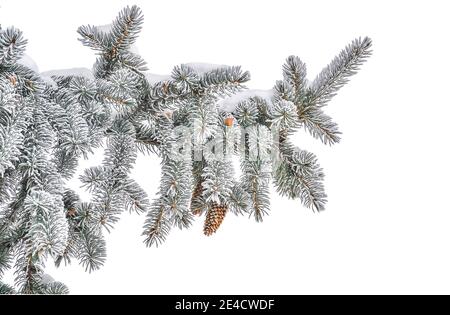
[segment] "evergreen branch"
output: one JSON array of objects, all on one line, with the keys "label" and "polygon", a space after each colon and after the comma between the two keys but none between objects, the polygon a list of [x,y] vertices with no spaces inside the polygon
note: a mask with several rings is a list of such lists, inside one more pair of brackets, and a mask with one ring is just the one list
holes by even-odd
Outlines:
[{"label": "evergreen branch", "polygon": [[142,123],[135,123],[134,125],[136,132],[136,146],[137,150],[143,153],[158,153],[158,146],[162,144],[158,140],[155,128],[155,126],[149,126]]},{"label": "evergreen branch", "polygon": [[177,109],[184,102],[191,98],[191,93],[186,90],[179,90],[179,85],[176,81],[172,80],[164,80],[149,86],[148,90],[149,106],[151,110],[155,110],[161,112],[166,110],[170,110]]},{"label": "evergreen branch", "polygon": [[143,58],[138,55],[128,51],[123,51],[118,58],[122,66],[131,70],[135,72],[136,73],[140,73],[148,70],[147,64]]},{"label": "evergreen branch", "polygon": [[195,71],[195,70],[190,67],[186,65],[182,64],[183,65],[177,66],[173,69],[171,77],[172,77],[174,85],[177,91],[181,94],[187,94],[192,92],[198,89],[199,85],[199,77]]},{"label": "evergreen branch", "polygon": [[297,106],[302,103],[297,103],[300,101],[297,96],[290,83],[284,80],[279,80],[275,82],[274,91],[274,100],[277,101],[283,101],[281,100],[289,101],[295,103]]},{"label": "evergreen branch", "polygon": [[167,212],[160,199],[156,199],[152,205],[150,210],[147,215],[147,218],[144,225],[144,230],[143,235],[146,237],[144,242],[148,248],[154,245],[157,247],[165,241],[170,230],[172,225],[171,221],[167,217]]},{"label": "evergreen branch", "polygon": [[126,51],[136,40],[138,35],[142,28],[143,20],[143,16],[142,12],[140,8],[136,6],[132,6],[131,8],[129,7],[124,8],[119,14],[115,21],[113,22],[111,32],[109,35],[111,41],[110,50],[110,57],[115,58],[119,52]]},{"label": "evergreen branch", "polygon": [[262,222],[264,215],[268,214],[270,209],[270,205],[268,181],[271,176],[268,163],[260,160],[254,161],[245,160],[241,164],[243,173],[241,181],[244,189],[250,195],[251,207],[250,215],[254,215],[256,222]]},{"label": "evergreen branch", "polygon": [[348,82],[350,76],[354,75],[358,71],[360,66],[364,63],[371,54],[371,50],[372,42],[370,38],[366,37],[362,39],[360,38],[355,40],[340,52],[338,56],[334,58],[330,64],[325,68],[321,72],[312,83],[310,91],[311,94],[309,102],[309,106],[314,106],[321,107],[327,104],[336,94],[340,88]]},{"label": "evergreen branch", "polygon": [[147,212],[150,206],[146,192],[134,181],[129,178],[124,185],[124,194],[126,198],[125,206],[130,212],[134,212],[139,213]]},{"label": "evergreen branch", "polygon": [[167,160],[162,168],[162,175],[159,193],[161,197],[160,202],[163,206],[163,207],[169,211],[168,215],[173,218],[175,224],[179,227],[188,227],[190,224],[190,209],[191,189],[192,185],[191,176],[192,170],[190,161],[177,161]]},{"label": "evergreen branch", "polygon": [[288,83],[292,88],[295,95],[295,99],[294,102],[297,103],[304,97],[306,91],[307,85],[306,75],[307,73],[305,64],[298,57],[294,56],[290,56],[286,60],[286,62],[283,66],[283,73],[284,81]]},{"label": "evergreen branch", "polygon": [[258,122],[259,115],[259,111],[255,102],[253,102],[250,100],[244,100],[246,101],[239,102],[234,112],[234,116],[237,120],[240,126],[244,128],[254,125]]},{"label": "evergreen branch", "polygon": [[227,161],[227,157],[222,160],[208,162],[202,173],[202,184],[203,190],[202,195],[206,202],[211,203],[221,204],[225,203],[231,193],[231,188],[233,184],[232,179],[234,175],[233,172],[233,167],[231,161]]},{"label": "evergreen branch", "polygon": [[42,294],[59,295],[64,295],[69,294],[69,290],[66,285],[60,282],[52,282],[48,284],[44,286],[44,287],[42,290]]},{"label": "evergreen branch", "polygon": [[218,113],[216,105],[210,98],[204,97],[199,98],[192,99],[192,105],[189,117],[189,125],[192,129],[193,142],[198,145],[203,145],[209,137],[213,137],[217,130],[217,117]]},{"label": "evergreen branch", "polygon": [[[14,195],[17,190],[17,186],[19,185],[20,179],[20,173],[14,168],[6,170],[3,176],[0,176],[0,204],[7,204]],[[2,220],[2,213],[0,210],[0,226],[2,226],[1,222]],[[1,233],[1,227],[0,230]]]},{"label": "evergreen branch", "polygon": [[227,201],[227,205],[229,210],[236,215],[240,215],[249,211],[249,209],[251,201],[249,193],[242,187],[242,183],[234,183],[233,187],[231,188],[231,192]]},{"label": "evergreen branch", "polygon": [[5,30],[4,31],[0,30],[0,65],[11,64],[15,62],[21,58],[25,50],[25,47],[28,41],[24,39],[21,31],[12,27]]},{"label": "evergreen branch", "polygon": [[107,147],[105,151],[105,155],[104,164],[114,170],[123,174],[127,174],[132,168],[136,160],[136,147],[134,143],[135,135],[135,130],[133,125],[126,121],[117,121],[112,128],[113,134],[109,135],[107,142]]},{"label": "evergreen branch", "polygon": [[13,63],[15,64],[8,65],[6,71],[0,71],[0,75],[12,80],[19,90],[19,92],[23,94],[23,96],[31,96],[37,93],[43,92],[45,89],[45,84],[41,78],[32,70],[27,67],[17,63]]},{"label": "evergreen branch", "polygon": [[78,258],[81,264],[87,272],[92,272],[99,269],[104,263],[106,259],[106,245],[105,241],[101,235],[93,230],[89,230],[85,229],[80,235],[80,245],[78,254]]},{"label": "evergreen branch", "polygon": [[220,96],[228,96],[241,90],[244,89],[243,83],[244,83],[250,80],[250,74],[248,71],[242,72],[241,67],[228,67],[224,68],[219,68],[205,73],[200,79],[200,85],[203,93],[215,95]]},{"label": "evergreen branch", "polygon": [[2,278],[4,274],[5,271],[10,268],[12,263],[13,259],[12,251],[10,246],[8,246],[3,239],[0,239],[0,278]]},{"label": "evergreen branch", "polygon": [[333,122],[329,116],[328,116],[320,109],[312,107],[308,107],[300,112],[299,115],[300,122],[302,123],[306,130],[308,130],[313,137],[321,140],[325,144],[330,144],[330,145],[340,142],[339,132],[337,124]]},{"label": "evergreen branch", "polygon": [[101,54],[110,49],[110,44],[107,37],[107,34],[99,30],[96,26],[87,25],[79,27],[77,31],[81,38],[79,39],[82,43],[84,45],[94,50],[99,51]]},{"label": "evergreen branch", "polygon": [[16,292],[13,287],[7,284],[3,283],[0,280],[0,295],[11,295],[16,294]]},{"label": "evergreen branch", "polygon": [[280,146],[281,159],[276,167],[274,177],[274,181],[277,188],[277,192],[281,195],[292,199],[299,198],[307,208],[311,208],[316,211],[323,211],[327,200],[322,181],[324,177],[323,172],[319,165],[315,156],[311,153],[294,148],[287,142],[282,142]]},{"label": "evergreen branch", "polygon": [[[95,82],[86,78],[82,77],[77,77],[69,76],[70,80],[66,83],[68,91],[67,91],[70,97],[84,104],[95,100],[97,93],[97,88]],[[63,79],[59,81],[59,84],[63,86],[64,81]]]},{"label": "evergreen branch", "polygon": [[[124,210],[147,214],[143,234],[147,246],[158,245],[165,240],[173,225],[183,229],[191,225],[194,214],[207,213],[203,232],[209,236],[218,229],[228,211],[238,214],[248,213],[260,222],[269,210],[269,180],[272,176],[279,193],[290,198],[299,198],[305,206],[317,211],[323,211],[326,201],[323,183],[323,172],[313,154],[293,148],[287,137],[301,125],[325,143],[333,144],[339,141],[338,127],[321,109],[349,79],[370,54],[371,41],[367,38],[356,40],[348,46],[309,84],[306,78],[306,65],[297,57],[289,56],[282,68],[283,80],[277,82],[273,90],[241,93],[226,100],[221,99],[244,89],[250,75],[239,67],[217,67],[184,64],[174,68],[170,78],[145,74],[146,64],[142,57],[130,51],[142,26],[143,17],[139,8],[133,6],[122,10],[110,29],[85,25],[77,29],[83,44],[97,51],[98,55],[92,74],[58,72],[57,76],[40,75],[18,61],[23,54],[26,42],[16,29],[0,30],[0,275],[15,265],[15,288],[0,282],[0,293],[53,294],[67,294],[67,287],[43,274],[44,262],[51,255],[57,266],[75,259],[89,272],[96,270],[104,264],[106,253],[103,226],[108,232]],[[162,160],[162,175],[157,199],[151,204],[144,190],[129,176],[137,157],[137,151],[157,153]],[[92,194],[92,202],[82,202],[76,194],[64,188],[66,180],[74,174],[80,158],[103,144],[106,139],[105,157],[101,166],[87,169],[80,178],[83,184]],[[235,182],[231,161],[221,156],[231,152],[241,157],[242,176],[240,182]],[[187,159],[177,146],[181,143],[194,146],[194,156],[203,149],[201,161]],[[269,162],[268,158],[274,146],[279,146],[279,160]],[[270,129],[280,131],[279,143],[274,142]],[[179,134],[179,127],[190,128],[194,133]],[[244,150],[236,144],[242,135],[244,140]],[[271,162],[275,163],[274,173],[270,170]],[[244,134],[238,127],[246,128]]]},{"label": "evergreen branch", "polygon": [[68,227],[62,209],[55,199],[55,197],[43,191],[37,191],[32,193],[25,199],[24,206],[26,211],[30,213],[31,221],[30,228],[27,236],[29,239],[31,245],[30,249],[32,254],[43,253],[49,253],[55,256],[59,255],[63,252],[67,245]]},{"label": "evergreen branch", "polygon": [[272,107],[270,110],[270,114],[271,120],[270,118],[271,128],[285,132],[290,132],[294,130],[298,125],[297,107],[291,102],[283,100],[279,102],[274,102]]},{"label": "evergreen branch", "polygon": [[14,167],[14,163],[18,161],[21,151],[24,138],[22,131],[27,125],[27,121],[29,117],[29,111],[24,108],[10,112],[5,110],[0,107],[0,177],[2,177],[5,171],[9,168]]},{"label": "evergreen branch", "polygon": [[38,256],[34,256],[30,254],[27,250],[27,244],[20,244],[20,250],[16,258],[15,271],[14,273],[15,277],[15,284],[19,289],[18,291],[23,294],[40,294],[42,287],[42,283],[43,269]]}]

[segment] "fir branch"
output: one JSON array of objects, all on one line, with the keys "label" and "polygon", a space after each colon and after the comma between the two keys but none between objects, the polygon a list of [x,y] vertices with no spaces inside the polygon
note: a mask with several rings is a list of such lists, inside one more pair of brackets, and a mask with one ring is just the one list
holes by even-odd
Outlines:
[{"label": "fir branch", "polygon": [[159,153],[158,148],[161,144],[158,140],[155,128],[155,126],[150,126],[143,123],[135,123],[134,125],[136,132],[136,143],[135,143],[137,150],[143,153]]},{"label": "fir branch", "polygon": [[259,116],[259,111],[255,102],[253,102],[250,100],[246,100],[239,103],[238,104],[234,112],[234,116],[237,120],[240,126],[244,128],[254,125],[257,123]]},{"label": "fir branch", "polygon": [[200,85],[204,93],[220,96],[228,96],[237,92],[245,88],[242,84],[250,80],[250,73],[247,71],[243,72],[240,67],[227,67],[225,68],[219,68],[205,73],[200,79]]},{"label": "fir branch", "polygon": [[80,235],[79,251],[77,255],[81,265],[85,268],[86,271],[91,272],[99,269],[104,264],[106,257],[106,245],[105,241],[101,235],[97,232],[91,229],[92,230],[85,229]]},{"label": "fir branch", "polygon": [[179,85],[173,80],[164,80],[149,86],[147,95],[149,99],[148,106],[152,111],[162,112],[166,110],[171,110],[178,109],[184,102],[188,102],[191,98],[191,92],[186,90],[179,90]]},{"label": "fir branch", "polygon": [[10,112],[5,110],[0,107],[0,177],[2,177],[5,171],[9,168],[14,167],[14,163],[18,161],[21,151],[24,138],[23,131],[26,127],[29,116],[29,111],[23,107],[15,109]]},{"label": "fir branch", "polygon": [[338,136],[342,133],[339,132],[337,124],[332,121],[330,117],[325,114],[322,110],[314,107],[308,107],[301,111],[298,116],[305,129],[311,134],[314,138],[319,139],[325,144],[330,144],[330,145],[340,142],[340,137]]},{"label": "fir branch", "polygon": [[81,38],[79,38],[83,45],[84,45],[102,53],[109,50],[111,46],[108,39],[107,34],[99,30],[97,26],[87,25],[85,26],[80,26],[77,31]]},{"label": "fir branch", "polygon": [[24,39],[21,31],[13,27],[5,29],[4,31],[0,30],[0,65],[11,64],[15,62],[21,58],[25,50],[25,47],[28,41]]},{"label": "fir branch", "polygon": [[333,59],[331,63],[325,68],[321,72],[312,83],[310,90],[311,95],[308,104],[311,106],[321,107],[326,105],[336,94],[340,88],[348,82],[350,76],[354,75],[358,71],[360,66],[364,63],[371,54],[371,50],[372,42],[370,38],[366,37],[357,39],[356,39],[339,53],[339,55]]},{"label": "fir branch", "polygon": [[[191,226],[194,213],[199,215],[206,211],[205,234],[210,235],[218,229],[228,211],[238,214],[248,213],[259,222],[269,210],[269,180],[272,176],[279,193],[290,198],[299,198],[305,206],[317,211],[323,211],[326,201],[323,183],[323,172],[313,154],[295,148],[288,142],[288,136],[301,126],[328,145],[340,141],[337,126],[321,109],[349,79],[370,54],[371,39],[358,39],[345,48],[317,77],[311,85],[306,79],[306,65],[297,57],[289,56],[282,68],[283,80],[276,83],[273,91],[248,93],[229,100],[219,100],[244,89],[250,75],[239,67],[224,67],[216,68],[181,65],[174,68],[170,78],[155,83],[155,77],[141,73],[147,69],[145,61],[130,50],[142,26],[143,17],[139,8],[133,6],[122,10],[109,30],[88,25],[78,28],[82,43],[98,52],[92,76],[65,74],[51,77],[54,82],[17,62],[23,54],[26,41],[17,29],[0,30],[0,276],[14,264],[17,290],[0,282],[0,293],[53,294],[68,294],[67,286],[52,280],[42,272],[47,255],[54,256],[56,265],[76,259],[89,272],[103,266],[106,254],[103,226],[108,232],[124,210],[147,214],[143,233],[147,246],[158,245],[165,240],[172,226],[183,228]],[[150,204],[146,192],[128,175],[136,162],[137,151],[157,153],[162,160],[162,175],[157,199]],[[106,140],[105,157],[101,166],[90,168],[80,178],[83,184],[92,194],[92,202],[82,202],[76,194],[65,189],[63,178],[70,178],[74,173],[80,159]],[[221,159],[221,150],[241,156],[242,175],[239,183],[233,177],[233,167],[228,157]],[[202,160],[193,162],[177,150],[180,142],[194,146],[194,155],[203,150]],[[267,154],[272,152],[273,146],[278,147],[280,153],[271,172]],[[178,127],[191,128],[194,132],[192,139],[180,133]],[[270,129],[280,131],[279,143],[273,141]],[[244,151],[235,144],[242,135],[245,141]],[[246,128],[243,135],[238,127]]]},{"label": "fir branch", "polygon": [[133,125],[126,121],[120,121],[116,122],[111,129],[114,133],[108,136],[107,147],[105,153],[104,165],[109,167],[114,170],[121,173],[126,174],[131,170],[136,160],[136,147],[134,143],[135,135],[135,130]]},{"label": "fir branch", "polygon": [[286,63],[283,66],[283,73],[284,81],[288,83],[292,88],[295,98],[295,99],[291,101],[296,102],[294,103],[300,102],[306,91],[307,85],[306,75],[307,73],[305,64],[298,57],[294,56],[290,56],[286,59]]},{"label": "fir branch", "polygon": [[231,162],[225,158],[222,160],[208,162],[202,173],[202,184],[203,190],[202,194],[205,201],[211,204],[213,203],[220,204],[225,204],[228,198],[231,193],[231,188],[233,184],[233,167]]},{"label": "fir branch", "polygon": [[3,283],[0,280],[0,295],[9,295],[16,294],[16,292],[13,287],[7,284]]},{"label": "fir branch", "polygon": [[214,136],[217,130],[217,119],[218,111],[216,106],[212,99],[205,97],[197,98],[192,100],[192,105],[191,111],[189,117],[189,125],[192,130],[193,142],[197,145],[201,146],[205,144],[206,140],[210,137]]},{"label": "fir branch", "polygon": [[42,289],[43,283],[42,285],[43,267],[38,256],[34,256],[30,254],[27,250],[27,244],[20,244],[16,259],[15,270],[14,274],[15,276],[15,284],[19,289],[18,291],[23,294],[40,294]]},{"label": "fir branch", "polygon": [[241,181],[243,187],[250,196],[250,215],[254,216],[255,220],[258,222],[262,222],[263,216],[268,214],[270,207],[269,191],[268,182],[270,178],[270,168],[267,162],[264,162],[260,160],[254,161],[245,160],[241,164],[243,173]]},{"label": "fir branch", "polygon": [[165,241],[170,230],[172,225],[170,220],[167,216],[168,214],[165,208],[160,199],[156,199],[152,205],[150,210],[147,214],[147,218],[144,225],[144,230],[143,235],[146,237],[144,241],[147,247],[150,247],[154,245],[157,247]]},{"label": "fir branch", "polygon": [[283,100],[279,102],[274,102],[272,107],[270,110],[270,118],[271,128],[274,128],[283,132],[290,132],[295,129],[298,125],[297,109],[295,105],[291,102]]},{"label": "fir branch", "polygon": [[[20,181],[20,173],[14,168],[6,170],[2,177],[0,175],[0,204],[7,204],[15,194]],[[1,225],[2,217],[2,213],[0,210],[0,227]],[[1,227],[0,230],[1,233]]]},{"label": "fir branch", "polygon": [[43,287],[42,292],[42,294],[59,295],[65,295],[70,293],[68,287],[64,284],[60,282],[51,282]]},{"label": "fir branch", "polygon": [[118,60],[122,66],[126,68],[131,70],[136,73],[140,73],[148,70],[147,64],[144,59],[140,56],[136,54],[129,51],[123,51],[118,58]]},{"label": "fir branch", "polygon": [[136,6],[128,7],[123,9],[115,20],[112,25],[111,31],[109,35],[109,40],[111,41],[110,50],[110,57],[113,58],[117,56],[120,52],[125,51],[136,41],[138,35],[142,28],[143,20],[143,16],[142,12],[140,8]]},{"label": "fir branch", "polygon": [[274,180],[278,193],[283,196],[286,196],[292,199],[299,198],[305,206],[316,211],[320,211],[324,210],[327,199],[324,190],[323,182],[324,174],[318,163],[314,154],[295,148],[286,141],[280,144],[280,150],[281,158],[275,169]]},{"label": "fir branch", "polygon": [[5,240],[1,239],[0,240],[0,278],[3,277],[5,271],[9,269],[10,268],[13,261],[13,254],[11,249],[11,245],[10,247]]},{"label": "fir branch", "polygon": [[199,88],[199,77],[195,71],[195,70],[190,67],[186,65],[182,64],[183,65],[177,66],[173,69],[171,77],[172,77],[174,85],[177,91],[181,94],[185,94],[193,92]]},{"label": "fir branch", "polygon": [[43,80],[32,70],[27,67],[17,63],[13,63],[15,64],[8,65],[6,71],[0,71],[0,76],[4,76],[10,80],[13,80],[17,86],[18,91],[25,96],[32,96],[36,94],[44,91],[46,86]]},{"label": "fir branch", "polygon": [[[97,88],[95,82],[91,80],[87,79],[83,77],[70,77],[69,76],[70,80],[67,85],[68,93],[70,97],[82,103],[87,103],[95,100],[97,93]],[[61,85],[63,81],[60,81],[59,84]]]},{"label": "fir branch", "polygon": [[250,194],[246,191],[241,183],[236,182],[231,189],[231,192],[227,201],[227,205],[229,210],[236,215],[241,215],[248,212],[250,207],[251,200],[250,199]]},{"label": "fir branch", "polygon": [[129,212],[135,212],[139,214],[142,213],[147,212],[150,206],[147,194],[134,180],[127,179],[124,185],[124,195],[126,199],[125,202],[125,206]]},{"label": "fir branch", "polygon": [[27,236],[30,242],[30,248],[32,255],[38,254],[49,253],[55,256],[60,255],[66,247],[67,243],[68,229],[67,222],[63,214],[63,210],[55,199],[55,197],[43,191],[37,191],[30,194],[25,200],[24,205],[25,209],[30,215],[30,228]]}]

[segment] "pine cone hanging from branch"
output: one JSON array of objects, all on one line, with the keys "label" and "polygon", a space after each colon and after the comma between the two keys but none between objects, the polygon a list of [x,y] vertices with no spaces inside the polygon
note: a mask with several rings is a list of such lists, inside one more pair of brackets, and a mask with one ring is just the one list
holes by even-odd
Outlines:
[{"label": "pine cone hanging from branch", "polygon": [[218,230],[224,219],[227,211],[227,207],[224,205],[220,205],[216,203],[213,203],[211,207],[208,211],[206,217],[204,225],[204,233],[206,236],[210,236]]},{"label": "pine cone hanging from branch", "polygon": [[194,190],[192,195],[191,210],[193,214],[199,216],[202,214],[203,210],[203,206],[201,201],[203,189],[201,180],[199,180]]}]

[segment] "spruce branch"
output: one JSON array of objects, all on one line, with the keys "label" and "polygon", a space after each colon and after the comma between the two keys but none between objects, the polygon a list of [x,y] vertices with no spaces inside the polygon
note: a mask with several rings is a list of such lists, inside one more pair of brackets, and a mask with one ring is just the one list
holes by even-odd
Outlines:
[{"label": "spruce branch", "polygon": [[330,144],[330,145],[340,142],[340,134],[337,124],[333,122],[329,116],[324,113],[321,109],[313,107],[307,107],[299,113],[300,122],[304,127],[314,138],[319,139],[325,144]]},{"label": "spruce branch", "polygon": [[69,294],[69,290],[67,286],[64,284],[60,282],[52,282],[43,287],[42,294],[59,295],[65,295]]},{"label": "spruce branch", "polygon": [[268,214],[270,207],[269,188],[268,183],[271,176],[270,171],[270,167],[268,163],[260,160],[252,161],[245,160],[241,164],[243,173],[241,181],[242,181],[242,186],[250,196],[250,215],[254,217],[257,222],[262,222],[264,216]]},{"label": "spruce branch", "polygon": [[171,229],[172,225],[171,221],[168,217],[167,218],[168,214],[163,204],[160,199],[156,199],[152,205],[151,208],[147,214],[147,218],[144,225],[144,230],[143,234],[145,237],[144,241],[147,247],[150,247],[154,245],[157,247],[163,243],[166,240],[167,236]]},{"label": "spruce branch", "polygon": [[339,53],[326,68],[325,67],[312,83],[310,90],[311,95],[308,105],[311,106],[321,107],[326,105],[336,94],[340,88],[348,82],[350,76],[354,75],[371,54],[371,50],[372,42],[370,38],[366,37],[362,39],[360,38],[354,40]]},{"label": "spruce branch", "polygon": [[[187,228],[192,224],[193,216],[205,213],[204,234],[211,235],[219,229],[228,211],[237,215],[248,214],[259,222],[270,211],[269,184],[271,177],[280,195],[299,199],[307,207],[317,211],[325,209],[326,197],[323,184],[324,175],[314,154],[296,148],[289,140],[290,135],[302,127],[326,144],[338,143],[340,134],[337,125],[321,110],[370,55],[371,40],[367,38],[354,40],[311,83],[307,80],[306,66],[297,56],[289,56],[282,67],[282,80],[276,82],[272,91],[244,90],[251,75],[237,66],[232,67],[200,64],[184,64],[174,67],[170,76],[148,75],[146,62],[131,50],[142,27],[143,17],[141,10],[135,6],[123,9],[110,27],[83,26],[78,29],[81,42],[97,52],[97,58],[92,73],[84,71],[56,72],[39,75],[19,61],[27,43],[18,29],[0,30],[0,280],[7,269],[15,268],[15,287],[0,282],[0,293],[53,294],[68,294],[67,286],[46,276],[44,270],[47,259],[53,259],[56,265],[77,261],[89,272],[99,269],[106,260],[105,230],[109,232],[124,211],[146,214],[143,235],[146,246],[159,245],[165,241],[172,227]],[[145,191],[130,175],[139,153],[156,153],[161,160],[161,180],[156,199],[150,202]],[[79,160],[106,143],[102,164],[85,170],[79,179],[92,196],[91,201],[85,202],[74,192],[66,188],[67,181],[75,175]],[[240,158],[242,174],[239,181],[234,178],[232,155]]]},{"label": "spruce branch", "polygon": [[240,67],[229,67],[225,68],[220,68],[207,72],[202,76],[200,80],[200,84],[205,93],[221,96],[228,96],[237,92],[244,88],[243,83],[244,83],[250,80],[250,73],[247,71],[243,72]]},{"label": "spruce branch", "polygon": [[97,270],[104,264],[106,255],[106,244],[101,234],[100,234],[94,230],[85,229],[80,235],[79,251],[77,254],[81,265],[89,272]]},{"label": "spruce branch", "polygon": [[305,63],[302,62],[299,57],[294,56],[290,56],[286,60],[286,62],[283,66],[283,75],[284,81],[288,83],[292,88],[295,98],[291,100],[296,103],[301,102],[305,94],[308,83],[306,78],[307,72]]},{"label": "spruce branch", "polygon": [[314,154],[293,147],[289,142],[285,141],[280,144],[280,159],[274,173],[274,181],[278,193],[283,196],[293,199],[299,198],[305,206],[316,211],[320,211],[324,210],[327,196],[324,191],[323,183],[324,174],[318,163]]},{"label": "spruce branch", "polygon": [[232,188],[231,187],[231,192],[227,201],[228,208],[233,214],[237,215],[241,215],[245,213],[248,213],[251,201],[250,198],[250,194],[246,191],[241,183],[235,182]]},{"label": "spruce branch", "polygon": [[120,52],[127,50],[136,40],[138,35],[142,28],[143,20],[144,17],[140,8],[134,5],[135,6],[125,8],[120,12],[118,16],[114,21],[111,29],[110,36],[109,40],[111,41],[110,48],[110,52],[112,59]]},{"label": "spruce branch", "polygon": [[46,192],[42,191],[32,192],[25,200],[24,204],[25,210],[29,213],[31,224],[27,237],[30,243],[30,250],[32,255],[38,254],[40,255],[48,253],[55,257],[62,254],[67,244],[68,226],[63,213],[62,204],[60,200]]},{"label": "spruce branch", "polygon": [[126,199],[125,202],[125,206],[130,212],[143,213],[147,212],[150,206],[150,204],[146,192],[140,187],[138,183],[131,179],[127,179],[124,185],[124,195]]},{"label": "spruce branch", "polygon": [[9,295],[16,294],[16,292],[13,287],[7,284],[3,283],[0,280],[0,295]]},{"label": "spruce branch", "polygon": [[77,31],[81,38],[79,39],[82,43],[84,45],[94,50],[99,51],[99,53],[103,53],[109,50],[110,46],[107,35],[103,32],[98,29],[98,27],[90,25],[80,26]]},{"label": "spruce branch", "polygon": [[21,31],[13,27],[4,30],[0,30],[0,65],[8,65],[13,63],[20,59],[24,53],[27,42],[23,37],[23,35]]}]

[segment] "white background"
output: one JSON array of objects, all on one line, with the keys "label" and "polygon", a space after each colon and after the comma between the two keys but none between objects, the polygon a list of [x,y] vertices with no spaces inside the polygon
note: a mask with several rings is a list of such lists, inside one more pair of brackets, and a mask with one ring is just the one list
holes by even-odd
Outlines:
[{"label": "white background", "polygon": [[[310,80],[354,37],[369,35],[374,41],[374,55],[341,91],[326,110],[340,126],[343,136],[342,142],[332,147],[325,146],[304,133],[298,133],[295,142],[301,147],[317,154],[326,173],[325,185],[329,198],[326,211],[318,215],[302,207],[300,202],[280,198],[272,191],[272,212],[261,225],[242,217],[228,216],[219,232],[211,238],[203,237],[201,219],[189,230],[174,230],[161,248],[145,248],[141,234],[144,217],[124,214],[122,220],[108,237],[108,258],[104,268],[92,274],[85,273],[77,264],[56,270],[50,261],[48,270],[53,277],[68,284],[72,293],[83,294],[126,293],[153,294],[217,294],[450,293],[450,276],[449,137],[449,119],[450,29],[448,1],[217,1],[46,1],[0,0],[0,20],[3,27],[14,25],[22,29],[29,40],[27,52],[43,71],[59,68],[90,67],[94,61],[94,53],[77,41],[76,28],[82,24],[108,24],[124,5],[137,3],[145,13],[144,30],[138,42],[138,48],[154,73],[167,73],[178,63],[197,61],[244,66],[252,75],[251,88],[269,89],[281,75],[281,65],[289,54],[299,55],[308,66]],[[156,192],[160,173],[159,161],[154,157],[141,157],[133,173],[152,198]],[[100,164],[101,155],[96,155],[81,166]]]}]

